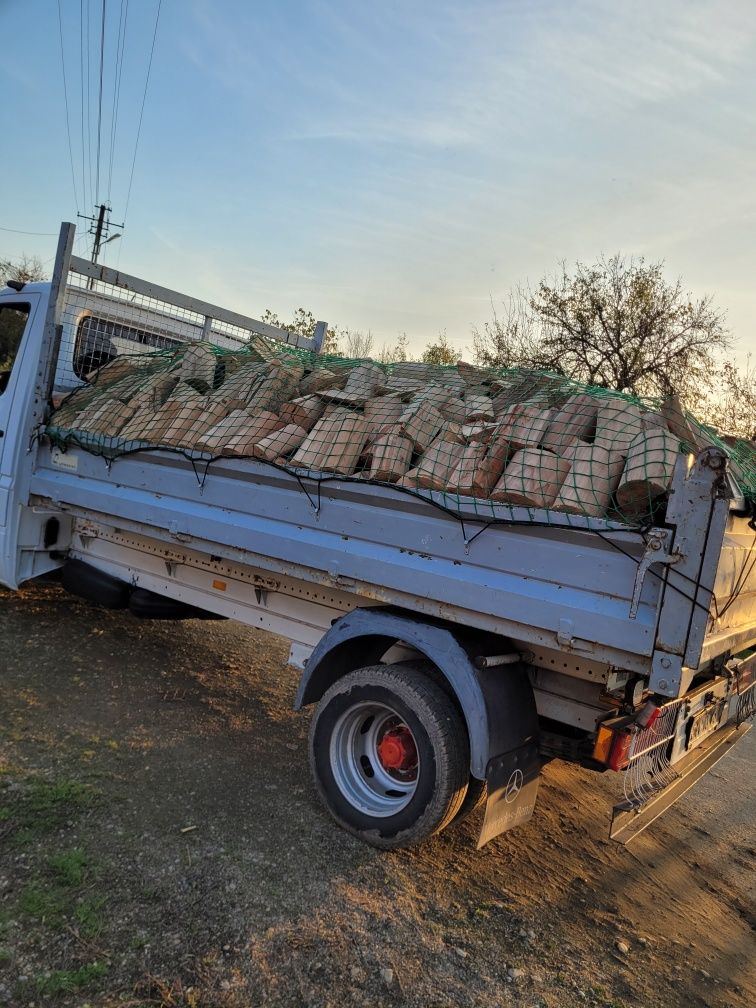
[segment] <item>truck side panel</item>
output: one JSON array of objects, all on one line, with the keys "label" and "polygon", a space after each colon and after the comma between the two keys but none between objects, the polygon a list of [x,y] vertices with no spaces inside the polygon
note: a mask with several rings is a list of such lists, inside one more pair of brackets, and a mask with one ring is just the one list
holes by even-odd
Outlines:
[{"label": "truck side panel", "polygon": [[598,536],[561,529],[494,526],[466,546],[461,525],[428,505],[391,489],[333,482],[322,487],[317,511],[294,477],[254,462],[218,463],[201,486],[189,461],[169,452],[120,458],[111,465],[87,453],[71,450],[57,466],[49,449],[44,447],[32,489],[38,497],[82,513],[96,513],[154,531],[169,541],[179,541],[212,551],[214,543],[229,546],[255,566],[346,589],[382,603],[398,605],[548,647],[559,647],[639,672],[646,670],[653,643],[659,580],[648,579],[637,620],[627,619],[635,569],[631,550],[639,548],[633,537],[617,532],[627,556]]}]

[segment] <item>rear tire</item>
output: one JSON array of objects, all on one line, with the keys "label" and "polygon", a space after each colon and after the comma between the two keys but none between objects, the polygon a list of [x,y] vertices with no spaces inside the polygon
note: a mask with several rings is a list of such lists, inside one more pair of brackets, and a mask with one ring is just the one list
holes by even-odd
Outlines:
[{"label": "rear tire", "polygon": [[378,849],[395,849],[414,845],[445,828],[454,818],[464,802],[469,779],[469,744],[463,719],[446,693],[422,672],[405,666],[375,665],[351,672],[331,686],[320,701],[312,720],[310,734],[310,762],[317,790],[332,816],[342,827]]},{"label": "rear tire", "polygon": [[456,815],[454,821],[455,825],[461,823],[476,812],[485,806],[487,799],[487,785],[485,780],[480,780],[470,776],[466,795],[462,804]]}]

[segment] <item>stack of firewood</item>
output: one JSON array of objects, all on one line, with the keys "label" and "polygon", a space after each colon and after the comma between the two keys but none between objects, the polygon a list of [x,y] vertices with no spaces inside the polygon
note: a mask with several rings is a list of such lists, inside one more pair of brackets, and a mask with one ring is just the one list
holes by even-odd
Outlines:
[{"label": "stack of firewood", "polygon": [[59,430],[107,439],[112,450],[161,446],[222,456],[253,457],[311,473],[336,474],[530,508],[549,508],[589,516],[640,516],[668,489],[683,441],[696,447],[702,436],[672,400],[661,411],[651,411],[620,395],[581,391],[550,374],[488,370],[460,362],[455,369],[407,362],[384,367],[370,361],[317,365],[284,352],[264,360],[245,353],[223,353],[202,342],[177,351],[173,359],[120,358],[100,370],[92,384],[70,395],[50,421]]}]

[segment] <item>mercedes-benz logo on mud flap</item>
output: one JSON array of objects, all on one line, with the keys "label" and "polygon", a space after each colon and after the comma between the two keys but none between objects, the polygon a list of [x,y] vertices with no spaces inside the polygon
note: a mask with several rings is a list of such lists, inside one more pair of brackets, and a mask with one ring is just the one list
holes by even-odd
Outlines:
[{"label": "mercedes-benz logo on mud flap", "polygon": [[504,789],[505,803],[511,803],[516,799],[522,789],[523,783],[523,772],[519,769],[515,769],[510,776]]}]

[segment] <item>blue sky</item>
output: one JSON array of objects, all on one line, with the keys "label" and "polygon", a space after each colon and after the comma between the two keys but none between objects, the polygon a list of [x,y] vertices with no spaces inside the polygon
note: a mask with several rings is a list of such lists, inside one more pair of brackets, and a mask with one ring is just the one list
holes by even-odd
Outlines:
[{"label": "blue sky", "polygon": [[[546,2],[521,0],[354,3],[346,0],[164,0],[124,238],[108,247],[106,262],[255,316],[268,306],[284,317],[301,305],[339,326],[373,332],[379,345],[405,330],[418,350],[442,329],[460,350],[471,345],[470,326],[484,322],[509,288],[551,272],[559,260],[590,259],[617,251],[665,260],[670,277],[680,276],[695,293],[710,293],[727,312],[740,357],[756,348],[754,230],[756,211],[756,2]],[[65,123],[56,0],[0,0],[0,79],[6,136],[2,160],[0,226],[48,233],[93,202],[91,186],[82,194],[79,0],[61,0],[77,195],[74,199]],[[157,0],[130,0],[112,177],[108,187],[113,55],[121,0],[108,0],[101,197],[110,196],[115,221],[122,220]],[[0,256],[25,251],[52,256],[55,239],[0,233]],[[92,52],[99,27],[101,0],[83,0],[91,5]]]}]

